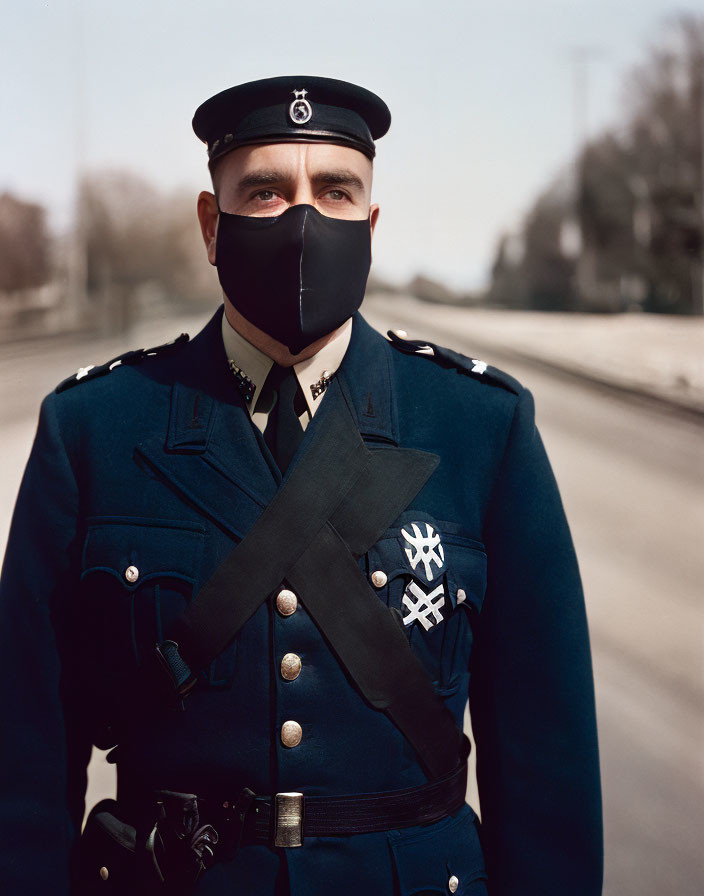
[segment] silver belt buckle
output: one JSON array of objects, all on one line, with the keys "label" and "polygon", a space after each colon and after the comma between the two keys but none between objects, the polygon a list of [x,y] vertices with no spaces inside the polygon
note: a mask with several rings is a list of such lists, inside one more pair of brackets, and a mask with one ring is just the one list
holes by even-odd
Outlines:
[{"label": "silver belt buckle", "polygon": [[276,793],[275,798],[275,831],[274,842],[276,847],[295,847],[302,846],[303,840],[302,826],[303,822],[303,794],[299,792],[290,792],[288,793]]}]

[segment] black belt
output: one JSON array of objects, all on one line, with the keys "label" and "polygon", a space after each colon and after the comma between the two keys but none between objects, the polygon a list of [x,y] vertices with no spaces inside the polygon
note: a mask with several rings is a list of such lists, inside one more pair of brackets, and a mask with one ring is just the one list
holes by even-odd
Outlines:
[{"label": "black belt", "polygon": [[226,858],[243,845],[262,843],[282,847],[301,846],[307,837],[341,836],[377,832],[433,823],[459,811],[465,803],[469,741],[464,737],[461,763],[453,772],[429,783],[391,791],[333,796],[310,796],[297,792],[258,795],[246,788],[233,800],[162,790],[149,790],[121,784],[118,799],[124,816],[137,815],[144,819],[158,815],[157,804],[166,814],[165,822],[176,831],[188,815],[195,823],[189,827],[211,826],[216,833],[216,858]]},{"label": "black belt", "polygon": [[301,793],[280,793],[273,796],[253,796],[243,824],[241,843],[267,842],[275,846],[300,846],[306,837],[339,836],[377,832],[432,823],[457,812],[464,805],[467,786],[467,766],[464,762],[455,772],[428,784],[388,792],[337,796],[307,796]]}]

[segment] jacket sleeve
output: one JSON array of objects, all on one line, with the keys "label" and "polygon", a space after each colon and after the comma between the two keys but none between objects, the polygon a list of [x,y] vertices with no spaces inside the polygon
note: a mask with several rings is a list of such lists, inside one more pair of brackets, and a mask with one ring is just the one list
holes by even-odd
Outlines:
[{"label": "jacket sleeve", "polygon": [[80,829],[84,806],[87,764],[92,746],[81,725],[74,652],[69,646],[69,634],[76,644],[81,631],[71,632],[70,601],[77,584],[75,553],[78,495],[77,485],[59,430],[53,394],[42,402],[38,428],[17,498],[0,580],[0,719],[0,878],[3,894],[65,896],[69,891],[69,858],[72,844]]},{"label": "jacket sleeve", "polygon": [[601,791],[592,668],[584,599],[575,552],[557,485],[534,420],[534,403],[530,391],[523,389],[518,398],[505,450],[485,518],[484,535],[488,561],[487,590],[476,630],[471,664],[470,711],[477,752],[477,778],[481,815],[481,838],[487,864],[490,896],[598,896],[602,891],[603,851]]}]

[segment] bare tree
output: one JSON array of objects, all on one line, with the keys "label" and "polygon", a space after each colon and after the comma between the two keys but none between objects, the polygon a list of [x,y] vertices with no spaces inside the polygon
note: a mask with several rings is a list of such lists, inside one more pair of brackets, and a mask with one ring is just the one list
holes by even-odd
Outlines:
[{"label": "bare tree", "polygon": [[[520,282],[520,302],[524,307],[605,310],[618,310],[636,304],[646,310],[688,314],[704,312],[704,15],[682,15],[670,21],[643,64],[634,69],[626,84],[622,123],[583,148],[576,166],[579,173],[576,211],[570,191],[559,192],[554,183],[540,195],[523,223],[523,253],[518,263],[507,259],[504,244],[495,262],[491,299],[509,305],[505,291]],[[578,225],[579,243],[572,259],[559,238],[570,218]]]},{"label": "bare tree", "polygon": [[211,301],[215,294],[216,280],[206,259],[195,212],[195,197],[164,196],[143,179],[127,171],[100,171],[85,177],[80,185],[79,204],[87,258],[87,290],[89,296],[102,299],[111,310],[114,323],[120,328],[126,328],[135,314],[135,297],[148,286],[152,295],[165,302]]},{"label": "bare tree", "polygon": [[8,291],[18,291],[42,286],[49,278],[50,272],[50,238],[47,230],[45,209],[38,204],[24,201],[6,192],[0,195],[0,290]]}]

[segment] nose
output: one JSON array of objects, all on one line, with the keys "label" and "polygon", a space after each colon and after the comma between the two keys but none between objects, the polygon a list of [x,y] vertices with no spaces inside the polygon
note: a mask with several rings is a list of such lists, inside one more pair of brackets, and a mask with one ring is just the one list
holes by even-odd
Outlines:
[{"label": "nose", "polygon": [[293,194],[290,203],[292,205],[304,204],[315,205],[315,199],[311,183],[304,177],[297,180]]}]

